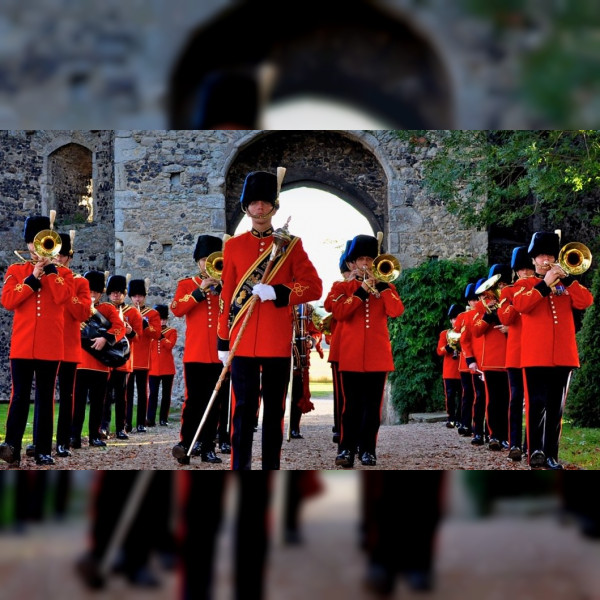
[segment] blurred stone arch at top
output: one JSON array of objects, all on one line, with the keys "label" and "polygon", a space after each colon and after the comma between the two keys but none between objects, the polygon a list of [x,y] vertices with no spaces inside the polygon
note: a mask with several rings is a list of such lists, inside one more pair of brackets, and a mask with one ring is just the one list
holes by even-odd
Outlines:
[{"label": "blurred stone arch at top", "polygon": [[[194,128],[199,93],[207,76],[216,71],[243,72],[258,78],[262,67],[269,64],[274,74],[263,92],[263,106],[305,96],[336,102],[361,111],[389,124],[389,128],[411,128],[441,129],[453,127],[453,106],[450,76],[436,47],[398,12],[374,0],[306,0],[296,9],[292,6],[288,14],[282,15],[281,3],[275,0],[247,0],[234,3],[191,33],[173,68],[169,85],[168,110],[169,127],[173,129]],[[222,102],[232,106],[245,100],[233,94]],[[290,123],[289,129],[298,128],[298,124]],[[259,120],[253,128],[262,128]]]}]

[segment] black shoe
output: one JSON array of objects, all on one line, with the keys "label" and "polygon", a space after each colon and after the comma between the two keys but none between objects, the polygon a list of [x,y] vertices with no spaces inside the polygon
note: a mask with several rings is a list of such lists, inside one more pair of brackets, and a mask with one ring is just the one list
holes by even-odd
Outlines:
[{"label": "black shoe", "polygon": [[467,427],[460,425],[457,430],[457,432],[460,436],[467,437],[471,435],[472,431]]},{"label": "black shoe", "polygon": [[449,420],[447,420],[445,424],[446,428],[453,429],[455,425],[455,423],[453,421]]},{"label": "black shoe", "polygon": [[120,430],[122,431],[117,432],[116,437],[118,439],[123,440],[127,440],[130,438],[124,430]]},{"label": "black shoe", "polygon": [[211,450],[212,451],[205,452],[201,454],[201,460],[202,462],[206,462],[213,463],[213,464],[222,463],[222,459],[220,458]]},{"label": "black shoe", "polygon": [[70,438],[70,445],[69,443],[70,448],[75,449],[81,449],[82,445],[81,438],[72,438],[74,437]]},{"label": "black shoe", "polygon": [[483,436],[479,435],[474,435],[471,441],[471,444],[480,446],[484,445],[484,441]]},{"label": "black shoe", "polygon": [[92,440],[90,440],[89,445],[91,447],[106,447],[107,444],[102,440],[98,438]]},{"label": "black shoe", "polygon": [[17,462],[18,458],[14,450],[14,447],[9,444],[5,442],[0,445],[0,458],[8,463],[12,463]]},{"label": "black shoe", "polygon": [[147,431],[145,426],[143,425],[138,425],[137,428],[137,432],[140,433],[145,433]]},{"label": "black shoe", "polygon": [[512,446],[510,449],[508,454],[508,458],[514,461],[518,462],[522,460],[522,453],[523,455],[521,448],[517,446]]},{"label": "black shoe", "polygon": [[25,451],[26,456],[30,458],[34,458],[35,456],[35,446],[34,444],[30,444],[26,446]]},{"label": "black shoe", "polygon": [[168,421],[165,421],[161,420],[159,424],[161,425],[159,426],[169,426],[169,425]]},{"label": "black shoe", "polygon": [[411,590],[416,591],[429,591],[433,589],[433,581],[431,572],[427,570],[414,570],[406,573],[406,580]]},{"label": "black shoe", "polygon": [[177,459],[178,463],[182,465],[190,465],[190,458],[187,454],[187,448],[183,444],[179,443],[172,448],[172,456]]},{"label": "black shoe", "polygon": [[75,566],[78,575],[89,588],[97,590],[103,588],[105,584],[105,579],[101,572],[100,565],[98,560],[89,555],[86,555],[78,560]]},{"label": "black shoe", "polygon": [[499,451],[501,449],[501,445],[499,440],[495,438],[491,438],[489,442],[488,448],[491,450],[495,451]]},{"label": "black shoe", "polygon": [[51,456],[49,455],[45,455],[39,454],[41,455],[37,455],[35,459],[36,465],[53,465],[55,462]]},{"label": "black shoe", "polygon": [[292,439],[304,439],[302,435],[301,435],[299,431],[292,430],[290,433],[291,440]]},{"label": "black shoe", "polygon": [[72,454],[67,446],[63,445],[57,445],[56,451],[56,455],[59,457],[68,457],[72,455]]},{"label": "black shoe", "polygon": [[109,432],[107,429],[103,429],[103,428],[99,430],[99,439],[105,440],[109,438]]},{"label": "black shoe", "polygon": [[142,567],[137,570],[126,574],[129,584],[141,588],[158,588],[161,584],[160,580],[146,567]]},{"label": "black shoe", "polygon": [[508,442],[504,440],[502,441],[501,442],[501,449],[504,450],[509,450],[510,446]]},{"label": "black shoe", "polygon": [[362,465],[367,466],[376,466],[376,459],[374,455],[367,452],[364,452],[361,457],[361,461]]},{"label": "black shoe", "polygon": [[223,442],[220,446],[220,452],[223,454],[231,454],[231,447],[229,443]]},{"label": "black shoe", "polygon": [[546,458],[544,452],[540,450],[535,450],[531,455],[529,459],[529,465],[532,469],[536,469],[543,468],[546,464]]},{"label": "black shoe", "polygon": [[546,460],[546,467],[551,470],[563,470],[563,465],[559,463],[552,457],[548,457]]},{"label": "black shoe", "polygon": [[192,450],[191,455],[196,457],[201,455],[201,447],[200,442],[196,442]]},{"label": "black shoe", "polygon": [[380,596],[391,596],[394,589],[395,579],[394,573],[388,568],[376,563],[372,563],[368,568],[364,581],[364,585],[366,589]]},{"label": "black shoe", "polygon": [[354,464],[355,455],[349,450],[342,450],[337,456],[335,462],[336,466],[341,466],[345,468],[353,468]]}]

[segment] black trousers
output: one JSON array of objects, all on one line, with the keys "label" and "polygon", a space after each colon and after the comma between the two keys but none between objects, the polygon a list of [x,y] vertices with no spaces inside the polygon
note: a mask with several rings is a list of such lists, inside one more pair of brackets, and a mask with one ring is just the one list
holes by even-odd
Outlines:
[{"label": "black trousers", "polygon": [[509,403],[509,385],[507,371],[496,371],[486,370],[485,375],[486,401],[486,420],[488,427],[490,437],[502,441],[508,441]]},{"label": "black trousers", "polygon": [[216,471],[210,473],[184,473],[189,476],[187,489],[184,495],[182,508],[183,522],[180,550],[183,579],[181,600],[208,600],[216,596],[213,589],[213,579],[215,564],[217,535],[223,519],[225,504],[225,491],[228,484],[235,483],[238,487],[236,510],[234,553],[235,600],[261,600],[264,594],[264,576],[269,543],[269,527],[268,520],[272,487],[272,475],[267,472],[251,476],[247,473],[233,473],[225,471]]},{"label": "black trousers", "polygon": [[485,384],[479,373],[475,373],[470,376],[472,376],[474,391],[473,414],[472,412],[473,424],[473,431],[475,435],[485,435],[488,431],[486,416],[486,397]]},{"label": "black trousers", "polygon": [[515,446],[522,447],[523,443],[523,413],[524,401],[523,372],[521,368],[507,368],[510,392],[509,411],[509,443],[511,447]]},{"label": "black trousers", "polygon": [[156,415],[158,408],[159,393],[162,388],[161,401],[159,415],[159,421],[164,422],[168,421],[169,412],[170,408],[174,375],[163,375],[161,376],[149,375],[149,393],[147,417],[147,424],[153,427],[156,423]]},{"label": "black trousers", "polygon": [[376,445],[380,424],[380,418],[385,384],[387,376],[387,372],[360,372],[344,371],[341,373],[344,402],[341,418],[341,436],[339,449],[354,452],[358,449],[360,454],[367,452],[376,457]]},{"label": "black trousers", "polygon": [[96,371],[88,369],[77,369],[75,381],[75,399],[71,433],[71,437],[78,440],[81,439],[87,403],[89,397],[89,416],[88,420],[89,430],[89,441],[99,438],[99,431],[101,424],[102,414],[106,393],[109,372]]},{"label": "black trousers", "polygon": [[461,403],[462,387],[460,379],[444,378],[443,381],[446,411],[448,416],[448,420],[455,423],[461,421]]},{"label": "black trousers", "polygon": [[137,389],[137,399],[136,426],[145,426],[147,422],[146,420],[148,405],[148,389],[149,369],[134,369],[127,381],[126,423],[131,427],[133,426],[133,411],[135,392]]},{"label": "black trousers", "polygon": [[113,402],[115,406],[115,431],[131,430],[131,421],[126,421],[127,409],[127,402],[126,393],[127,383],[130,373],[113,369],[110,373],[105,401],[103,410],[101,427],[108,432],[110,428],[112,407]]},{"label": "black trousers", "polygon": [[475,389],[473,380],[473,376],[471,372],[465,372],[461,371],[460,373],[462,394],[461,395],[460,422],[462,426],[466,428],[472,433],[473,428],[473,409],[475,394]]},{"label": "black trousers", "polygon": [[339,434],[341,430],[341,416],[343,405],[343,399],[341,377],[339,370],[339,363],[336,361],[332,361],[331,364],[333,387],[333,400],[334,404],[333,408],[334,420],[333,431]]},{"label": "black trousers", "polygon": [[261,396],[263,404],[262,442],[262,470],[278,470],[280,466],[280,457],[283,438],[283,424],[287,391],[290,374],[290,357],[276,358],[255,358],[234,356],[231,367],[231,378],[233,387],[234,405],[231,436],[232,446],[231,470],[251,470],[254,426]]},{"label": "black trousers", "polygon": [[[205,413],[223,367],[222,363],[211,363],[187,362],[184,365],[185,389],[185,398],[181,416],[180,442],[189,449],[201,421]],[[222,385],[208,415],[198,438],[203,453],[214,450],[220,403],[228,400],[228,390]]]},{"label": "black trousers", "polygon": [[68,448],[70,443],[71,429],[74,407],[74,392],[77,363],[69,362],[61,362],[59,368],[58,374],[59,392],[59,406],[56,436],[56,444],[64,446]]},{"label": "black trousers", "polygon": [[527,441],[529,457],[535,450],[542,450],[547,457],[558,459],[559,443],[562,425],[562,419],[571,371],[571,367],[524,367],[524,378],[526,402],[526,417]]},{"label": "black trousers", "polygon": [[[304,384],[303,379],[303,375],[299,370],[294,369],[292,380],[292,391],[290,409],[290,427],[292,431],[300,432],[300,425],[301,417],[303,413],[299,406],[299,401],[302,396]],[[304,375],[308,377],[308,371],[306,371]]]},{"label": "black trousers", "polygon": [[14,448],[14,456],[19,457],[22,447],[22,442],[28,419],[31,399],[31,394],[34,376],[36,383],[34,406],[34,413],[36,449],[36,456],[51,454],[54,425],[54,405],[56,381],[59,365],[59,361],[34,360],[26,359],[11,359],[12,392],[7,416],[5,441]]}]

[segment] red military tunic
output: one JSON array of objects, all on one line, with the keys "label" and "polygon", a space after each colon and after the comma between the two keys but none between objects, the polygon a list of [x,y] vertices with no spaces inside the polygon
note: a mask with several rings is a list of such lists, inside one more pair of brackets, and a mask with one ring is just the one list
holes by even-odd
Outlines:
[{"label": "red military tunic", "polygon": [[161,332],[161,338],[157,340],[151,340],[150,347],[150,366],[149,375],[154,376],[172,375],[176,374],[176,369],[173,354],[173,350],[177,341],[178,335],[177,330],[171,327],[164,327]]},{"label": "red military tunic", "polygon": [[513,297],[516,289],[514,284],[502,288],[500,295],[500,306],[497,313],[501,323],[509,327],[506,349],[506,355],[505,364],[506,368],[521,368],[521,332],[522,328],[521,315],[516,309],[513,304]]},{"label": "red military tunic", "polygon": [[446,348],[448,344],[447,337],[447,333],[452,330],[446,329],[440,333],[437,346],[436,351],[439,356],[443,357],[442,374],[442,379],[460,379],[459,363],[458,359],[453,358],[453,352],[448,352]]},{"label": "red military tunic", "polygon": [[324,309],[332,314],[330,330],[331,332],[329,341],[330,349],[328,358],[328,362],[338,362],[339,358],[339,339],[341,335],[343,326],[343,322],[338,322],[333,316],[333,300],[339,296],[342,293],[338,287],[346,281],[338,281],[333,283],[332,287],[324,302]]},{"label": "red military tunic", "polygon": [[[93,306],[99,312],[112,324],[107,333],[113,335],[116,342],[125,336],[125,324],[121,317],[120,312],[111,302],[99,302]],[[109,372],[110,368],[102,363],[86,350],[81,349],[81,360],[77,368],[105,372]]]},{"label": "red military tunic", "polygon": [[522,278],[516,282],[513,303],[516,309],[521,313],[522,323],[521,366],[526,367],[544,366],[549,367],[557,366],[574,367],[580,366],[575,334],[575,327],[572,310],[577,309],[583,310],[593,304],[593,296],[589,290],[574,280],[565,289],[565,293],[558,295],[553,292],[547,294],[548,286],[537,277]]},{"label": "red military tunic", "polygon": [[[245,331],[236,350],[236,356],[255,357],[290,357],[291,351],[293,321],[289,306],[295,305],[319,299],[322,293],[322,281],[304,249],[300,238],[294,238],[286,248],[283,256],[272,270],[270,278],[265,283],[275,287],[278,299],[274,301],[247,300],[255,303],[254,311],[247,323]],[[219,344],[220,349],[226,349],[229,343],[233,346],[245,317],[246,311],[242,311],[230,330],[228,321],[232,302],[241,302],[240,293],[235,297],[237,286],[246,278],[246,274],[259,259],[270,255],[274,236],[257,237],[251,231],[229,239],[224,246],[221,301],[218,330]]]},{"label": "red military tunic", "polygon": [[480,338],[480,358],[478,362],[479,369],[484,370],[505,370],[507,335],[485,320],[483,319],[486,312],[483,303],[478,302],[476,306],[478,314],[473,323],[472,331],[475,339]]},{"label": "red military tunic", "polygon": [[337,289],[338,295],[333,301],[332,305],[334,318],[343,324],[343,331],[339,341],[339,372],[349,371],[358,372],[390,372],[394,370],[394,364],[388,328],[388,317],[393,318],[401,316],[404,311],[404,306],[395,287],[391,285],[380,293],[379,299],[370,293],[364,300],[356,293],[362,282],[357,280],[341,282]]},{"label": "red military tunic", "polygon": [[131,347],[131,353],[126,363],[120,367],[113,370],[131,373],[133,371],[134,351],[134,345],[133,340],[143,334],[143,320],[140,311],[134,306],[130,304],[123,304],[118,307],[116,307],[117,311],[121,310],[123,323],[129,322],[136,335],[129,339]]},{"label": "red military tunic", "polygon": [[44,274],[40,280],[41,286],[37,291],[30,285],[37,281],[33,276],[34,265],[29,262],[12,264],[8,267],[4,281],[1,298],[2,304],[7,310],[14,312],[9,358],[61,361],[64,355],[64,305],[70,300],[73,275],[67,267],[57,266],[57,274]]},{"label": "red military tunic", "polygon": [[474,359],[478,364],[481,359],[482,339],[474,336],[473,331],[474,323],[485,310],[481,302],[477,302],[474,308],[469,309],[457,316],[454,326],[454,330],[461,333],[460,344],[461,342],[461,354],[459,360],[459,372],[471,372],[467,364]]},{"label": "red military tunic", "polygon": [[81,359],[82,350],[81,345],[81,324],[89,317],[92,304],[88,279],[79,275],[74,273],[73,278],[73,287],[70,300],[64,306],[64,362],[79,363]]},{"label": "red military tunic", "polygon": [[[161,320],[158,311],[150,307],[144,306],[138,308],[142,318],[142,333],[135,336],[132,341],[132,367],[135,369],[142,369],[146,370],[150,368],[150,341],[159,339],[161,334]],[[147,326],[144,326],[144,320],[147,320]]]},{"label": "red military tunic", "polygon": [[174,315],[178,317],[186,317],[186,338],[184,347],[183,362],[214,363],[220,363],[217,351],[217,331],[219,315],[219,295],[207,290],[203,299],[198,302],[191,293],[200,288],[202,280],[199,275],[179,280],[173,300],[170,307]]}]

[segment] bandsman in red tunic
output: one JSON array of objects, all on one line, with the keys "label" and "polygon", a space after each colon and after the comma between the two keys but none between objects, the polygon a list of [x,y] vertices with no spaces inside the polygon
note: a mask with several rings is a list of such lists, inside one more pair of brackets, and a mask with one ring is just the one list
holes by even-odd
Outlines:
[{"label": "bandsman in red tunic", "polygon": [[147,294],[147,282],[140,279],[131,279],[128,285],[128,294],[132,303],[138,310],[142,317],[143,329],[142,334],[134,337],[132,341],[132,371],[128,378],[127,385],[127,409],[126,422],[133,430],[133,411],[135,392],[137,388],[136,431],[142,433],[146,432],[148,400],[148,395],[150,360],[150,341],[159,339],[161,334],[161,319],[157,311],[150,307],[145,305]]},{"label": "bandsman in red tunic", "polygon": [[[58,379],[60,394],[60,398],[56,437],[56,454],[60,457],[70,457],[70,445],[72,418],[74,407],[74,391],[77,366],[82,360],[82,352],[80,334],[80,324],[89,317],[92,304],[89,283],[86,278],[78,274],[73,274],[73,288],[70,301],[65,304],[65,349],[64,358],[59,367]],[[73,257],[72,237],[68,234],[61,234],[62,246],[55,260],[65,267],[69,268]]]},{"label": "bandsman in red tunic", "polygon": [[374,279],[370,270],[378,253],[378,240],[374,236],[358,235],[353,239],[347,259],[355,263],[360,274],[354,279],[340,284],[332,304],[334,318],[344,324],[339,342],[339,365],[342,381],[344,403],[341,418],[341,436],[336,465],[346,468],[353,467],[357,448],[363,465],[376,466],[376,445],[380,424],[380,417],[387,374],[394,370],[394,365],[388,328],[388,318],[396,318],[403,314],[404,306],[394,285]]},{"label": "bandsman in red tunic", "polygon": [[343,280],[334,282],[330,291],[324,301],[324,309],[331,314],[330,325],[330,334],[329,339],[325,338],[330,347],[328,361],[331,365],[333,386],[333,400],[334,404],[333,409],[334,416],[333,435],[333,442],[339,445],[341,426],[341,413],[343,404],[341,380],[341,376],[339,372],[338,352],[339,346],[338,340],[340,336],[343,323],[338,323],[332,313],[332,307],[333,299],[339,295],[336,291],[336,287],[351,277],[355,267],[354,263],[348,263],[347,258],[347,253],[353,240],[348,240],[345,249],[340,258],[339,265],[340,270]]},{"label": "bandsman in red tunic", "polygon": [[508,438],[509,386],[507,371],[505,367],[508,326],[501,323],[497,313],[500,302],[500,293],[502,289],[512,283],[512,270],[508,264],[494,264],[489,271],[488,278],[485,283],[490,287],[480,294],[480,302],[483,307],[473,325],[473,335],[481,341],[481,358],[478,366],[484,374],[485,398],[485,419],[487,424],[489,437],[488,449],[495,451],[509,449]]},{"label": "bandsman in red tunic", "polygon": [[[193,254],[194,260],[199,269],[199,274],[179,281],[170,309],[176,317],[186,317],[186,332],[183,359],[185,386],[185,398],[181,418],[179,443],[173,447],[172,452],[179,464],[186,465],[190,463],[188,452],[207,408],[212,394],[223,368],[217,349],[217,328],[219,312],[219,295],[222,283],[205,272],[207,259],[212,253],[222,251],[223,243],[220,238],[210,235],[199,235]],[[199,446],[197,450],[192,450],[192,455],[200,454],[202,462],[221,463],[222,459],[215,454],[215,439],[221,405],[229,402],[229,380],[225,379],[227,385],[222,385],[198,437]],[[219,441],[227,443],[225,439]]]},{"label": "bandsman in red tunic", "polygon": [[30,406],[30,398],[34,376],[36,381],[35,392],[35,411],[37,418],[35,461],[37,465],[50,465],[54,463],[51,453],[54,424],[54,406],[56,379],[60,362],[64,357],[64,306],[71,298],[72,274],[70,270],[52,263],[52,258],[38,256],[33,242],[36,234],[51,227],[50,217],[28,216],[24,226],[24,238],[32,260],[10,265],[7,269],[1,296],[2,306],[13,313],[12,337],[9,355],[12,381],[12,392],[7,416],[5,441],[0,446],[0,458],[16,466],[20,463],[20,454]]},{"label": "bandsman in red tunic", "polygon": [[169,307],[163,304],[158,304],[153,307],[158,313],[161,319],[161,337],[157,340],[152,340],[150,346],[149,394],[148,415],[148,425],[152,426],[156,425],[156,415],[160,390],[162,389],[161,402],[159,414],[159,426],[169,426],[168,420],[171,402],[173,384],[176,368],[173,353],[178,338],[178,334],[176,329],[168,325]]},{"label": "bandsman in red tunic", "polygon": [[[90,353],[82,348],[81,353],[81,359],[77,366],[75,382],[75,397],[70,446],[76,449],[82,448],[82,432],[85,419],[86,408],[89,402],[88,431],[88,442],[90,447],[104,447],[107,443],[100,439],[100,428],[103,408],[109,379],[110,367],[106,366]],[[114,343],[124,337],[126,329],[120,313],[111,303],[101,301],[105,288],[105,273],[98,271],[87,271],[84,276],[88,282],[92,301],[92,307],[91,312],[98,311],[110,322],[110,326],[102,337],[96,338],[92,347],[97,350],[101,350],[107,343]]]},{"label": "bandsman in red tunic", "polygon": [[513,299],[514,308],[521,313],[522,328],[521,365],[524,369],[527,443],[529,464],[532,469],[542,468],[563,469],[558,460],[559,443],[562,425],[562,417],[572,370],[580,366],[576,339],[573,309],[584,310],[593,304],[593,297],[589,290],[568,274],[556,263],[559,253],[560,238],[557,233],[541,231],[534,233],[527,251],[535,267],[535,276],[516,281]]},{"label": "bandsman in red tunic", "polygon": [[[235,470],[250,470],[255,417],[262,395],[263,411],[262,468],[266,470],[279,469],[286,398],[290,374],[291,346],[293,332],[291,307],[297,304],[318,300],[322,293],[322,281],[304,249],[300,238],[293,236],[284,249],[271,259],[274,242],[272,220],[279,206],[278,196],[281,182],[275,174],[259,171],[249,173],[246,178],[240,200],[242,209],[252,221],[252,230],[229,239],[224,248],[223,284],[218,331],[219,355],[225,364],[231,363],[231,377],[233,389],[232,455],[231,468]],[[271,269],[267,283],[262,281],[262,277],[269,265]],[[229,350],[237,343],[236,353],[229,362]],[[251,305],[253,309],[248,320],[244,318]],[[237,340],[244,322],[245,328],[241,337]]]},{"label": "bandsman in red tunic", "polygon": [[[508,375],[510,392],[509,409],[509,448],[508,458],[514,461],[521,461],[523,452],[523,416],[524,402],[523,375],[521,367],[521,317],[519,312],[514,308],[512,300],[516,289],[513,284],[503,288],[500,293],[500,306],[497,313],[501,323],[508,326],[506,354],[506,367]],[[513,249],[511,261],[511,266],[516,280],[534,276],[533,264],[528,254],[526,246],[520,246]]]},{"label": "bandsman in red tunic", "polygon": [[127,421],[127,403],[126,392],[128,379],[133,370],[133,363],[135,352],[134,339],[143,335],[143,319],[139,310],[132,304],[125,303],[124,301],[127,290],[127,277],[120,275],[111,275],[107,281],[106,292],[110,301],[119,312],[125,324],[126,335],[131,345],[131,353],[126,363],[122,366],[111,369],[102,420],[101,431],[102,437],[108,437],[111,418],[111,405],[114,401],[115,409],[115,430],[117,439],[125,440],[129,438],[128,433],[132,431],[132,423]]},{"label": "bandsman in red tunic", "polygon": [[448,311],[448,317],[450,321],[451,327],[440,332],[436,349],[436,353],[443,358],[442,369],[442,379],[445,401],[445,405],[447,416],[446,427],[450,428],[459,427],[460,415],[460,403],[462,392],[460,373],[459,369],[460,345],[459,339],[452,337],[454,325],[457,317],[462,311],[458,305],[452,304]]}]

